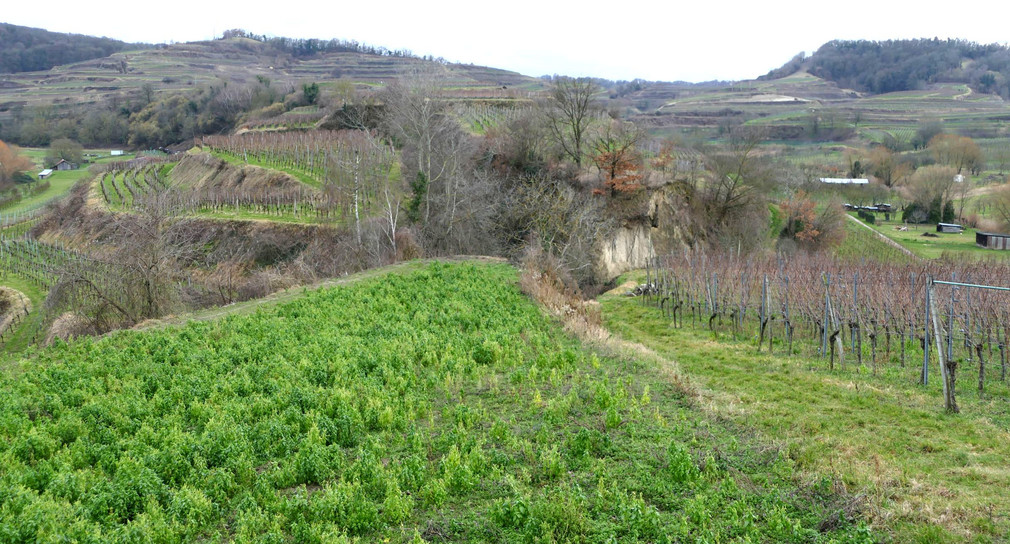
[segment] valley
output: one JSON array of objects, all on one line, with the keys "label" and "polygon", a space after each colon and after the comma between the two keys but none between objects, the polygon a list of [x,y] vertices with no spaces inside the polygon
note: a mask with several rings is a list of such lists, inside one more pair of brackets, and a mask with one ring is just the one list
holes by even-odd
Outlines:
[{"label": "valley", "polygon": [[[534,76],[339,40],[299,40],[231,30],[215,40],[154,45],[82,41],[81,61],[0,74],[0,539],[6,542],[785,542],[1000,542],[1010,537],[1006,483],[1006,347],[1010,332],[1006,252],[977,245],[976,233],[1010,232],[1010,109],[1001,62],[1010,49],[957,41],[832,42],[753,81],[693,83]],[[37,40],[78,40],[38,33]]]}]

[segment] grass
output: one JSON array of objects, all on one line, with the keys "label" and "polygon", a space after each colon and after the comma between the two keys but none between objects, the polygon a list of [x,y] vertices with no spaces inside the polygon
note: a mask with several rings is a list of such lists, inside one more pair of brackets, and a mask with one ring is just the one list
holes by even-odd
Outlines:
[{"label": "grass", "polygon": [[[950,233],[937,233],[935,226],[931,224],[919,225],[909,224],[906,231],[898,231],[894,227],[905,226],[900,220],[883,221],[883,216],[878,214],[876,223],[870,226],[880,233],[897,242],[921,258],[934,259],[943,257],[956,258],[984,259],[989,258],[1001,259],[1010,257],[1007,252],[990,250],[979,247],[975,244],[975,229],[966,228],[963,233],[958,234]],[[928,234],[936,234],[936,237],[923,235]]]},{"label": "grass", "polygon": [[299,169],[284,167],[280,167],[253,159],[248,161],[234,154],[222,151],[205,148],[203,151],[232,164],[239,166],[251,165],[286,173],[305,184],[315,188],[321,188],[324,182]]},{"label": "grass", "polygon": [[848,219],[845,223],[846,237],[840,246],[834,249],[834,253],[840,257],[854,260],[867,259],[873,259],[883,262],[906,262],[910,259],[908,255],[885,241],[872,231]]},{"label": "grass", "polygon": [[0,359],[2,359],[2,351],[12,352],[24,350],[31,342],[30,334],[36,321],[40,318],[40,310],[45,299],[46,293],[36,285],[16,275],[0,272],[0,286],[5,286],[19,291],[31,301],[32,307],[31,313],[11,335],[5,339],[4,345],[0,353]]},{"label": "grass", "polygon": [[736,426],[705,415],[669,368],[646,355],[610,354],[580,346],[516,289],[516,270],[503,264],[435,263],[414,271],[311,292],[271,307],[212,321],[57,345],[7,365],[0,374],[0,540],[122,542],[140,540],[258,542],[729,542],[872,542],[878,539],[861,521],[852,499],[828,479],[797,486],[791,459]]},{"label": "grass", "polygon": [[[4,210],[3,213],[10,214],[38,209],[49,202],[66,194],[76,182],[91,175],[86,167],[82,167],[75,170],[53,171],[48,180],[51,186],[46,190],[38,194],[24,199],[17,204]],[[40,166],[46,153],[45,149],[26,148],[22,151]],[[133,154],[116,157],[104,157],[94,162],[103,163],[117,161],[124,161],[133,158]],[[34,178],[37,172],[32,172]],[[90,150],[86,152],[96,152]]]},{"label": "grass", "polygon": [[972,391],[970,370],[963,370],[959,388],[962,415],[944,415],[938,379],[926,387],[917,386],[915,364],[903,369],[892,363],[881,368],[878,375],[852,365],[829,372],[825,361],[801,356],[773,356],[756,353],[752,343],[715,338],[707,331],[673,328],[656,308],[639,304],[636,300],[610,294],[601,298],[606,326],[621,338],[641,344],[676,363],[701,390],[705,406],[729,421],[760,430],[761,436],[782,444],[798,471],[813,479],[829,477],[870,502],[874,525],[891,533],[895,542],[1002,541],[1010,535],[1009,501],[1004,491],[1010,484],[1010,472],[1004,460],[1010,455],[1010,423],[1005,406],[1010,392],[1004,383],[990,379],[990,396],[980,400]]},{"label": "grass", "polygon": [[5,210],[4,213],[8,213],[12,214],[17,212],[34,210],[44,205],[53,199],[58,198],[66,194],[75,183],[81,179],[89,175],[87,169],[78,169],[76,170],[54,171],[48,179],[50,183],[50,187],[46,190],[36,195],[24,199],[17,204]]}]

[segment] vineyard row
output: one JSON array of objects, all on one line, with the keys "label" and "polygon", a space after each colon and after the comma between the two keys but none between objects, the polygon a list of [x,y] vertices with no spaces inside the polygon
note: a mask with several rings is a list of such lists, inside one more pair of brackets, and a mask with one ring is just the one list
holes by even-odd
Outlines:
[{"label": "vineyard row", "polygon": [[[926,327],[933,327],[926,303],[927,286],[935,278],[984,285],[1002,285],[1010,275],[1010,266],[1003,263],[926,263],[913,266],[869,262],[855,265],[823,256],[799,256],[787,259],[777,257],[744,259],[733,255],[687,252],[682,255],[659,258],[650,264],[643,300],[653,303],[679,328],[687,321],[695,326],[757,342],[757,349],[780,350],[792,355],[807,347],[814,354],[828,359],[829,368],[845,363],[846,351],[857,365],[869,364],[876,373],[878,365],[898,363],[902,367],[923,363],[917,379],[929,383],[928,346],[925,341],[935,334]],[[938,329],[945,358],[978,370],[978,390],[983,393],[989,365],[998,364],[998,378],[1005,381],[1007,368],[1007,343],[1010,336],[1010,293],[951,286],[936,289],[935,311],[940,316]]]}]

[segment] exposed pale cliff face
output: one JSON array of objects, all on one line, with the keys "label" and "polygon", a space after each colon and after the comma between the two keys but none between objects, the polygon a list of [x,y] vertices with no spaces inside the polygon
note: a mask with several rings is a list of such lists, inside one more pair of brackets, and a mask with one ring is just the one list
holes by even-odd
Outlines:
[{"label": "exposed pale cliff face", "polygon": [[616,228],[609,237],[601,243],[598,262],[598,277],[606,281],[615,278],[626,271],[645,267],[649,259],[655,257],[655,252],[652,241],[651,225],[638,223]]},{"label": "exposed pale cliff face", "polygon": [[596,277],[600,282],[607,282],[628,271],[645,267],[650,259],[659,255],[667,255],[681,250],[687,246],[684,229],[680,223],[678,200],[670,185],[649,189],[635,197],[610,208],[610,213],[619,221],[618,226],[600,241],[597,248]]}]

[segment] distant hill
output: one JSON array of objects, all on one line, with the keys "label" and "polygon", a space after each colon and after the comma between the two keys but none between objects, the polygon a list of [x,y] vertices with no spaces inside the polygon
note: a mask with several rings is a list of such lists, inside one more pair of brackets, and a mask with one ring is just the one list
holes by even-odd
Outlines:
[{"label": "distant hill", "polygon": [[[176,129],[167,137],[136,139],[136,146],[177,141],[178,136],[227,132],[246,114],[275,102],[284,102],[282,113],[301,105],[294,96],[305,83],[317,83],[324,97],[337,107],[350,88],[366,95],[399,78],[414,73],[434,74],[451,98],[481,100],[525,100],[545,86],[541,80],[505,70],[467,64],[448,63],[443,60],[337,40],[303,40],[255,36],[229,30],[227,37],[215,40],[125,49],[108,55],[30,72],[0,74],[0,139],[24,146],[45,146],[54,138],[67,137],[91,146],[125,145],[136,130],[135,120],[165,119],[178,113],[191,124],[168,122]],[[312,123],[327,113],[313,110]],[[167,109],[159,106],[173,97],[178,97]],[[149,105],[158,110],[137,115]],[[205,112],[208,124],[195,118]]]},{"label": "distant hill", "polygon": [[56,66],[105,57],[125,49],[134,49],[148,47],[107,38],[53,32],[40,29],[0,23],[0,73],[15,73],[48,70]]},{"label": "distant hill", "polygon": [[961,83],[969,85],[976,92],[999,95],[1004,98],[1010,98],[1010,49],[1000,44],[980,44],[963,40],[915,39],[917,40],[859,41],[832,41],[825,44],[809,57],[798,55],[781,67],[758,79],[773,80],[804,71],[845,88],[877,94],[920,89],[934,83]]}]

